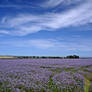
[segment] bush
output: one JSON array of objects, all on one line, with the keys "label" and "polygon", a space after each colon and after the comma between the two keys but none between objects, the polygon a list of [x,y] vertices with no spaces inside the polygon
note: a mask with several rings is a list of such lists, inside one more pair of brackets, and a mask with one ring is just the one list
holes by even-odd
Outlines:
[{"label": "bush", "polygon": [[69,55],[71,56],[69,56],[65,57],[70,59],[73,58],[79,58],[79,56],[75,55]]}]

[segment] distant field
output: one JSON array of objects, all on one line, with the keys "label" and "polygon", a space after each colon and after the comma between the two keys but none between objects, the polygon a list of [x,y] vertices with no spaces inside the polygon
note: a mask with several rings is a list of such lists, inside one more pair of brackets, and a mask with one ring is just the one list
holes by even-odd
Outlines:
[{"label": "distant field", "polygon": [[0,59],[0,92],[92,92],[92,59]]},{"label": "distant field", "polygon": [[12,56],[0,56],[0,58],[15,58]]}]

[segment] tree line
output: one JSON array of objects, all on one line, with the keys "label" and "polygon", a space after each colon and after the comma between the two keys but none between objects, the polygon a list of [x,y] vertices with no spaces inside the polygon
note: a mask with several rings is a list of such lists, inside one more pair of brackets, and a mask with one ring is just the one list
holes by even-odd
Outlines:
[{"label": "tree line", "polygon": [[16,56],[16,58],[23,59],[76,59],[81,58],[77,55],[70,55],[65,57],[61,57],[57,56],[59,57],[51,56]]}]

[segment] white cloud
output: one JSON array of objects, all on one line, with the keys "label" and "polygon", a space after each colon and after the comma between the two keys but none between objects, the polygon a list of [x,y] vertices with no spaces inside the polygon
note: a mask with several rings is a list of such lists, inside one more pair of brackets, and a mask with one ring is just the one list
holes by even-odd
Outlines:
[{"label": "white cloud", "polygon": [[6,41],[0,42],[1,45],[15,47],[22,47],[20,48],[25,47],[29,48],[27,47],[32,48],[32,46],[35,50],[35,48],[38,49],[49,50],[62,51],[60,52],[65,51],[92,51],[92,42],[91,44],[92,41],[92,40],[91,40],[87,38],[88,39],[76,39],[78,40],[74,39],[73,41],[70,39],[65,40],[67,41],[64,40],[60,41],[62,40],[48,39],[38,39],[24,40],[17,40],[13,41],[15,40],[11,41],[13,40],[8,41],[10,40]]},{"label": "white cloud", "polygon": [[37,47],[38,48],[44,49],[51,48],[55,47],[56,45],[55,41],[51,40],[46,39],[48,40],[37,39],[33,39],[35,40],[30,40],[29,43],[33,46]]},{"label": "white cloud", "polygon": [[83,0],[47,0],[40,5],[43,7],[48,8],[52,8],[57,6],[61,4],[63,4],[67,5],[76,3],[81,1]]},{"label": "white cloud", "polygon": [[0,8],[14,8],[18,9],[25,8],[35,8],[40,7],[36,5],[29,1],[27,3],[27,0],[15,0],[17,1],[11,0],[3,0],[2,4],[1,2],[0,4]]},{"label": "white cloud", "polygon": [[[36,39],[30,40],[28,41],[29,45],[37,48],[44,49],[51,49],[55,50],[53,49],[57,50],[61,50],[62,52],[62,50],[69,51],[92,51],[92,43],[90,43],[92,40],[88,39],[89,38],[85,39],[81,39],[79,38],[79,40],[77,37],[77,42],[75,38],[73,42],[70,38],[70,41],[68,38],[66,42],[64,40],[60,41],[62,40],[48,39]],[[85,42],[86,40],[86,44]]]},{"label": "white cloud", "polygon": [[[23,36],[29,34],[37,32],[46,30],[49,31],[53,31],[57,29],[66,27],[75,26],[86,25],[84,24],[92,23],[92,10],[91,12],[92,8],[92,4],[91,6],[92,1],[90,0],[89,0],[85,3],[81,4],[81,5],[67,11],[60,13],[48,13],[41,15],[25,14],[21,14],[14,17],[15,16],[11,17],[5,17],[3,18],[1,24],[0,22],[0,27],[3,27],[5,31],[9,32],[8,33],[8,34],[13,35]],[[10,30],[5,30],[8,29]],[[3,31],[2,33],[4,33]]]},{"label": "white cloud", "polygon": [[44,7],[48,7],[46,8],[53,7],[54,7],[58,5],[63,2],[65,1],[63,0],[46,0],[46,2],[45,2],[40,6]]},{"label": "white cloud", "polygon": [[7,17],[3,17],[1,21],[1,24],[5,23],[7,19]]},{"label": "white cloud", "polygon": [[5,30],[0,30],[0,33],[5,34],[9,34],[9,32]]},{"label": "white cloud", "polygon": [[9,5],[0,5],[0,8],[19,8],[17,9],[26,8],[35,8],[35,7],[28,5],[18,5],[13,4]]}]

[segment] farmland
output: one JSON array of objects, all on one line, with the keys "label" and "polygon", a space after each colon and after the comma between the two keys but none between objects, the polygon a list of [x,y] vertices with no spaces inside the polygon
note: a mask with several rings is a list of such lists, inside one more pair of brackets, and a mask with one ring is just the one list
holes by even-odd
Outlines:
[{"label": "farmland", "polygon": [[92,92],[92,59],[0,59],[0,92]]}]

